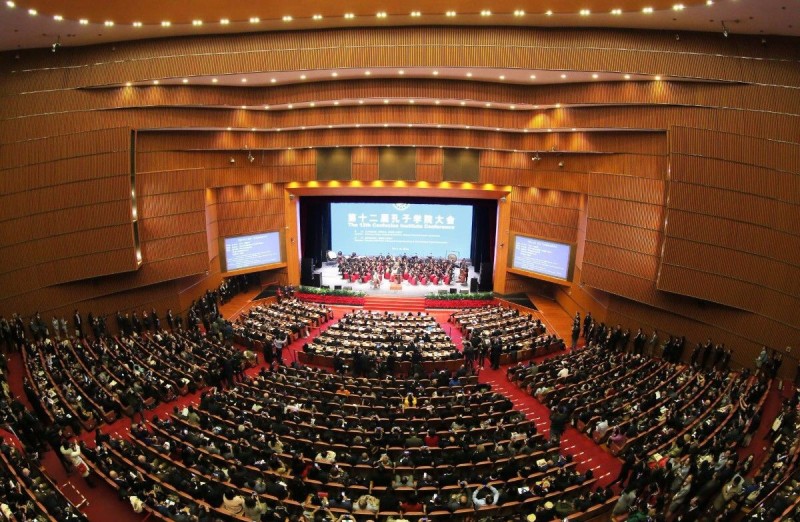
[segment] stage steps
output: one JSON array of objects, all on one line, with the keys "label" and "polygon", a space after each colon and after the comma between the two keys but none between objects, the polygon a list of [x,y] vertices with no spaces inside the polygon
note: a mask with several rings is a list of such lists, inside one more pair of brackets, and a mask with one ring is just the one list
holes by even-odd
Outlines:
[{"label": "stage steps", "polygon": [[395,311],[419,312],[425,310],[425,301],[424,297],[379,296],[372,296],[368,295],[365,297],[364,308],[370,310]]}]

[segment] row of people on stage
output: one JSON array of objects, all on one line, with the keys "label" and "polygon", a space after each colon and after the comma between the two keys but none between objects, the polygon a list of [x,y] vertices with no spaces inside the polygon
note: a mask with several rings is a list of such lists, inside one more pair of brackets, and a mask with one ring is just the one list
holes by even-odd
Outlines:
[{"label": "row of people on stage", "polygon": [[351,282],[370,282],[374,287],[378,287],[384,279],[399,283],[406,281],[411,285],[442,284],[449,285],[454,283],[467,284],[470,262],[466,259],[456,260],[454,256],[447,258],[439,258],[401,255],[403,256],[382,255],[376,256],[358,256],[354,254],[349,257],[339,256],[338,261],[338,267],[342,278]]}]

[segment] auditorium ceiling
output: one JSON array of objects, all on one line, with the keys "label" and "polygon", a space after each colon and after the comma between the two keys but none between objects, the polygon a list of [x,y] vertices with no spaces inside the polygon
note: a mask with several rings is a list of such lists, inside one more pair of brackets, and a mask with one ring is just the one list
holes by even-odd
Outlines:
[{"label": "auditorium ceiling", "polygon": [[525,2],[509,0],[419,0],[409,3],[363,0],[323,3],[311,0],[246,2],[225,2],[208,0],[173,2],[142,0],[135,2],[85,0],[8,0],[0,9],[0,50],[19,50],[48,47],[57,44],[64,47],[109,43],[147,38],[251,32],[339,28],[438,25],[473,26],[630,28],[681,32],[690,31],[717,32],[722,37],[738,34],[800,36],[800,7],[797,0],[556,0]]}]

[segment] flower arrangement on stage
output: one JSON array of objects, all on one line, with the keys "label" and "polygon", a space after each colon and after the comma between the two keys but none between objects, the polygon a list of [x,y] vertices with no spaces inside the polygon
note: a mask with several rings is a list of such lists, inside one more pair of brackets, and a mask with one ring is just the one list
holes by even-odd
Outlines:
[{"label": "flower arrangement on stage", "polygon": [[325,288],[302,286],[295,293],[295,297],[307,301],[326,304],[363,306],[365,301],[364,296],[367,295],[363,292],[341,289],[333,290]]},{"label": "flower arrangement on stage", "polygon": [[495,300],[494,296],[492,292],[480,292],[476,293],[459,294],[431,293],[425,296],[425,308],[445,308],[449,309],[458,308],[468,308],[479,307],[494,304]]}]

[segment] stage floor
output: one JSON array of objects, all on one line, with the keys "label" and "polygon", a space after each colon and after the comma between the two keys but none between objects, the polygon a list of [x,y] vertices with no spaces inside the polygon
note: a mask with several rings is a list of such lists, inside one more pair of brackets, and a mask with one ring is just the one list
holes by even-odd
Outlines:
[{"label": "stage floor", "polygon": [[[353,283],[343,280],[340,275],[336,265],[329,266],[325,264],[322,269],[315,271],[321,274],[321,281],[322,287],[333,288],[337,286],[355,291],[361,291],[369,295],[413,297],[421,297],[431,293],[438,293],[442,291],[449,293],[451,288],[459,290],[457,292],[469,291],[469,285],[462,285],[456,284],[446,285],[442,284],[436,285],[411,285],[407,281],[403,281],[399,290],[394,290],[390,289],[390,281],[383,280],[379,288],[373,288],[370,282],[365,283],[357,282]],[[472,277],[477,277],[477,274],[471,266],[467,280],[470,281]],[[458,275],[458,270],[456,270],[456,278]]]}]

